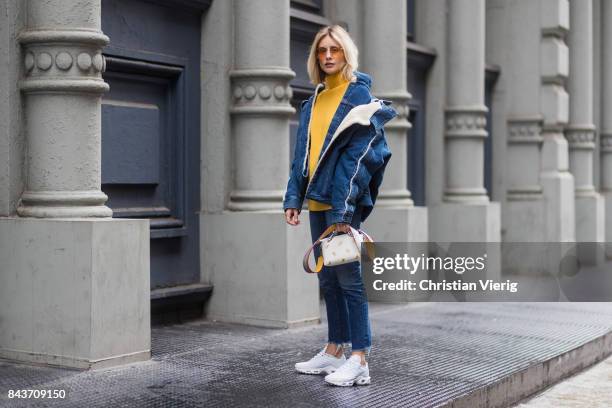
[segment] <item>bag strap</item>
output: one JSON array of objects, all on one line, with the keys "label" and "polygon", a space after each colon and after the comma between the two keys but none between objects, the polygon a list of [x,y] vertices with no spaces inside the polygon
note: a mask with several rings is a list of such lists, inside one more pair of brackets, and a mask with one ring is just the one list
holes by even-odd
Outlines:
[{"label": "bag strap", "polygon": [[362,229],[356,230],[351,227],[352,232],[354,235],[355,231],[363,236],[363,243],[366,247],[366,251],[370,260],[373,260],[375,256],[374,244],[374,240],[363,230]]},{"label": "bag strap", "polygon": [[[316,261],[316,265],[314,270],[311,269],[309,263],[309,258],[315,247],[320,244],[323,239],[332,233],[335,229],[335,224],[333,224],[328,227],[312,245],[306,252],[303,259],[303,266],[304,270],[308,273],[318,273],[322,270],[323,266],[323,258],[321,254]],[[349,233],[355,241],[354,233],[359,233],[364,237],[364,241],[366,246],[366,250],[370,259],[374,259],[374,251],[373,240],[365,231],[361,230],[356,230],[352,227],[350,227]]]},{"label": "bag strap", "polygon": [[317,245],[320,245],[321,241],[335,230],[335,224],[333,224],[328,227],[312,245],[306,252],[303,259],[303,266],[304,270],[308,273],[317,273],[321,271],[323,267],[323,259],[322,255],[317,258],[315,270],[311,270],[309,263],[309,258],[311,253]]}]

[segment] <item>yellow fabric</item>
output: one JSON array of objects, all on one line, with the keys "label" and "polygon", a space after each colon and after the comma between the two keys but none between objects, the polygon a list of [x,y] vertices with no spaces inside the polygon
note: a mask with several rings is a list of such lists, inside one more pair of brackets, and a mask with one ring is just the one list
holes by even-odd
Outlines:
[{"label": "yellow fabric", "polygon": [[[325,81],[326,86],[324,90],[319,93],[314,104],[311,117],[310,130],[311,141],[309,155],[309,179],[311,178],[315,169],[326,136],[331,122],[346,91],[350,82],[342,77],[341,72],[335,74],[326,76]],[[307,208],[311,211],[324,211],[332,208],[330,205],[309,199]]]}]

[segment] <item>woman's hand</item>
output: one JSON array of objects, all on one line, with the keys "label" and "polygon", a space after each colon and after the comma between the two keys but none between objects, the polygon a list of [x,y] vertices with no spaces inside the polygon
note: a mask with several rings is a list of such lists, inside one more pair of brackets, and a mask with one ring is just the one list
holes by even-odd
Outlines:
[{"label": "woman's hand", "polygon": [[298,218],[299,214],[299,213],[298,209],[292,208],[288,208],[285,212],[286,222],[291,225],[296,226],[301,223],[300,222]]},{"label": "woman's hand", "polygon": [[348,233],[350,230],[350,224],[346,223],[339,223],[335,224],[335,230],[339,232]]}]

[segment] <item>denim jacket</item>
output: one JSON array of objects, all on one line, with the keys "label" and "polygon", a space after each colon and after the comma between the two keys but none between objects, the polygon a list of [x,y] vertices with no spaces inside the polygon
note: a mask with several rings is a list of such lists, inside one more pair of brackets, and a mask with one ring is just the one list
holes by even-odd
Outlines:
[{"label": "denim jacket", "polygon": [[295,208],[301,211],[304,199],[311,199],[331,205],[332,223],[350,223],[356,206],[363,206],[361,221],[365,220],[373,209],[386,166],[391,156],[391,152],[387,144],[383,125],[396,116],[397,112],[390,106],[391,102],[374,98],[370,92],[371,76],[355,70],[356,81],[350,83],[332,119],[311,179],[309,180],[310,123],[313,101],[324,84],[317,85],[314,95],[301,103],[300,115],[293,160],[283,204],[284,209]]}]

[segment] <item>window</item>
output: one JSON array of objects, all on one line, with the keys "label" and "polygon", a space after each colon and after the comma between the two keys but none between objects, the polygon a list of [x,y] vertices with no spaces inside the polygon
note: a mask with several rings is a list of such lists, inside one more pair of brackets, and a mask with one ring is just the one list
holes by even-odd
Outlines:
[{"label": "window", "polygon": [[414,35],[415,31],[415,0],[407,0],[407,40],[414,42],[416,37]]},{"label": "window", "polygon": [[292,0],[290,5],[294,8],[313,13],[321,15],[323,14],[323,0]]}]

